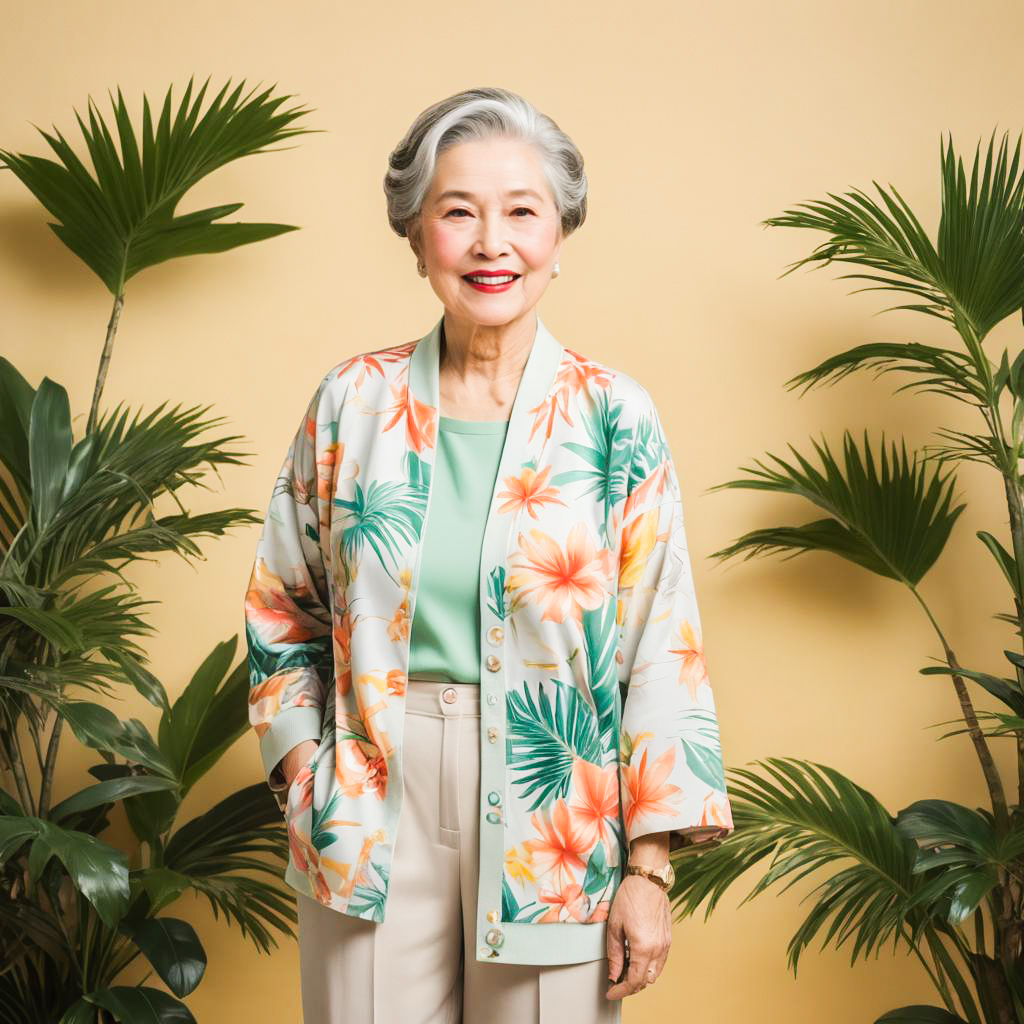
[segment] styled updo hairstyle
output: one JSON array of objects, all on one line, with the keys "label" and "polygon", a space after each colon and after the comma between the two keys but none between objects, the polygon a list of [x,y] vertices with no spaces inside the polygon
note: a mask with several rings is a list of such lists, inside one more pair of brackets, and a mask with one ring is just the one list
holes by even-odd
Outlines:
[{"label": "styled updo hairstyle", "polygon": [[421,112],[389,157],[389,168],[383,181],[390,226],[400,237],[407,237],[407,223],[419,214],[423,200],[429,190],[438,157],[443,151],[461,142],[499,136],[521,139],[537,147],[560,215],[563,235],[567,236],[584,222],[587,204],[587,183],[581,154],[571,140],[550,117],[540,112],[518,94],[498,87],[481,87],[465,90],[436,103]]}]

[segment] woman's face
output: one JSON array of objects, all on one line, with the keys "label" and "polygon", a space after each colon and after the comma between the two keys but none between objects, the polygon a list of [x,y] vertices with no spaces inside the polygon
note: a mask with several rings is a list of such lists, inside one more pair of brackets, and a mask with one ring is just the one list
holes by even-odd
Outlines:
[{"label": "woman's face", "polygon": [[[561,223],[552,192],[543,174],[541,158],[534,147],[518,139],[494,138],[461,143],[444,151],[438,160],[433,181],[409,236],[425,264],[430,283],[450,315],[482,325],[500,326],[527,314],[536,305],[549,284],[562,242]],[[509,284],[478,288],[465,277],[480,270],[502,270],[518,276]]]}]

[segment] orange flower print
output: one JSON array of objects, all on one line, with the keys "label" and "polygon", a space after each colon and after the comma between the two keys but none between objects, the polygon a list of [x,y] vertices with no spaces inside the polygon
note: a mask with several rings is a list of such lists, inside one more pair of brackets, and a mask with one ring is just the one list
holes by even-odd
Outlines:
[{"label": "orange flower print", "polygon": [[530,541],[521,532],[518,538],[519,550],[510,561],[517,569],[508,578],[508,588],[521,590],[524,595],[532,595],[543,609],[543,619],[562,623],[570,613],[579,621],[583,609],[599,608],[606,598],[607,592],[604,584],[610,552],[606,549],[598,549],[591,539],[583,522],[577,522],[570,528],[564,552],[552,537],[535,528],[529,531]]},{"label": "orange flower print", "polygon": [[543,808],[533,813],[531,822],[541,838],[524,840],[522,845],[532,856],[533,862],[540,875],[552,874],[554,885],[558,888],[575,880],[574,870],[584,870],[587,865],[581,855],[589,849],[584,832],[573,819],[565,800],[560,797],[550,810]]},{"label": "orange flower print", "polygon": [[555,504],[565,506],[565,502],[558,497],[559,489],[553,486],[549,487],[545,486],[552,468],[549,464],[539,474],[532,466],[524,466],[520,476],[509,475],[503,479],[507,489],[498,494],[498,498],[506,500],[497,509],[498,514],[525,508],[532,518],[537,518],[537,510],[544,504]]},{"label": "orange flower print", "polygon": [[726,793],[712,788],[705,797],[699,824],[710,826],[723,826],[731,830],[735,828],[730,801]]},{"label": "orange flower print", "polygon": [[378,375],[383,379],[385,375],[384,364],[401,363],[407,360],[415,346],[415,341],[384,349],[377,352],[360,353],[341,363],[337,368],[335,376],[340,378],[350,367],[359,364],[359,371],[354,383],[357,394],[366,377],[374,373]]},{"label": "orange flower print", "polygon": [[324,633],[323,625],[318,619],[304,611],[301,604],[314,601],[314,594],[303,581],[301,570],[295,569],[296,584],[285,584],[282,578],[270,570],[263,559],[259,557],[254,567],[244,599],[246,618],[250,628],[263,646],[281,643],[300,644]]},{"label": "orange flower print", "polygon": [[678,683],[685,683],[691,696],[695,701],[697,688],[709,679],[703,645],[696,637],[694,628],[688,620],[684,620],[678,629],[683,645],[678,649],[670,649],[669,653],[680,655],[681,662]]},{"label": "orange flower print", "polygon": [[570,399],[592,382],[601,387],[606,387],[612,382],[608,371],[574,350],[564,348],[565,357],[556,374],[555,384],[544,401],[528,411],[536,416],[529,436],[530,441],[539,427],[547,421],[545,437],[550,437],[556,413],[560,414],[565,423],[572,426],[573,422],[569,412]]},{"label": "orange flower print", "polygon": [[648,767],[647,760],[648,750],[646,746],[638,763],[631,762],[624,767],[623,811],[627,831],[636,819],[648,815],[672,815],[676,809],[665,800],[680,792],[679,787],[664,782],[674,769],[676,747],[670,747]]},{"label": "orange flower print", "polygon": [[624,522],[629,520],[637,509],[653,503],[661,496],[665,488],[669,463],[666,459],[656,467],[649,475],[626,499],[623,505],[622,516]]},{"label": "orange flower print", "polygon": [[591,848],[600,840],[612,847],[611,832],[607,825],[607,819],[617,819],[619,811],[619,787],[617,766],[612,764],[605,768],[581,758],[575,758],[572,773],[573,788],[579,801],[569,805],[574,821],[582,829],[587,849]]},{"label": "orange flower print", "polygon": [[388,624],[387,631],[388,638],[394,643],[402,643],[408,639],[410,627],[409,610],[409,594],[412,571],[408,567],[401,571],[399,578],[402,588],[402,597],[398,604],[392,617]]},{"label": "orange flower print", "polygon": [[425,449],[433,449],[436,443],[437,411],[435,407],[422,402],[412,395],[406,385],[390,385],[394,401],[387,411],[393,412],[391,419],[381,428],[384,433],[404,419],[406,426],[408,439],[413,450],[419,453]]},{"label": "orange flower print", "polygon": [[356,798],[365,793],[375,793],[382,801],[386,796],[388,773],[388,762],[373,743],[350,739],[346,739],[337,744],[335,769],[340,791],[347,797]]},{"label": "orange flower print", "polygon": [[556,922],[562,920],[573,920],[581,923],[586,921],[586,911],[589,900],[585,895],[582,888],[578,883],[572,882],[559,891],[541,888],[537,896],[541,902],[551,904],[551,909],[535,920],[539,923]]},{"label": "orange flower print", "polygon": [[619,588],[624,589],[633,586],[641,580],[649,558],[656,544],[660,512],[657,507],[642,514],[623,528],[619,572]]}]

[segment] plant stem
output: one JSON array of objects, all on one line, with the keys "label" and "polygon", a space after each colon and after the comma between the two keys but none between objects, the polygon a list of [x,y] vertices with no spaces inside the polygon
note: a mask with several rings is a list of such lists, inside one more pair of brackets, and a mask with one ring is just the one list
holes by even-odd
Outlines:
[{"label": "plant stem", "polygon": [[980,727],[964,680],[957,670],[961,668],[938,623],[915,586],[908,583],[911,591],[921,605],[932,624],[943,646],[947,663],[954,671],[952,677],[962,714],[979,760],[991,799],[997,830],[1003,833],[1009,829],[1009,816],[1004,788],[985,736]]},{"label": "plant stem", "polygon": [[113,343],[124,302],[124,294],[122,290],[115,298],[107,329],[105,341],[97,374],[89,417],[86,430],[86,434],[91,434],[95,427],[98,416],[99,403],[105,383],[112,352]]}]

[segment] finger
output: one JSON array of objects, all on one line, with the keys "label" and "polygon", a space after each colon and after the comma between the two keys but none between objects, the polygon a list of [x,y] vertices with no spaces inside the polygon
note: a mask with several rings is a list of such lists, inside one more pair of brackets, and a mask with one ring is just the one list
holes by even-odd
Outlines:
[{"label": "finger", "polygon": [[609,927],[606,940],[607,950],[609,982],[616,983],[622,973],[625,960],[624,934],[621,928]]},{"label": "finger", "polygon": [[649,984],[648,970],[653,961],[651,955],[646,953],[638,953],[635,959],[631,961],[627,975],[626,981],[631,987],[632,992],[640,991]]}]

